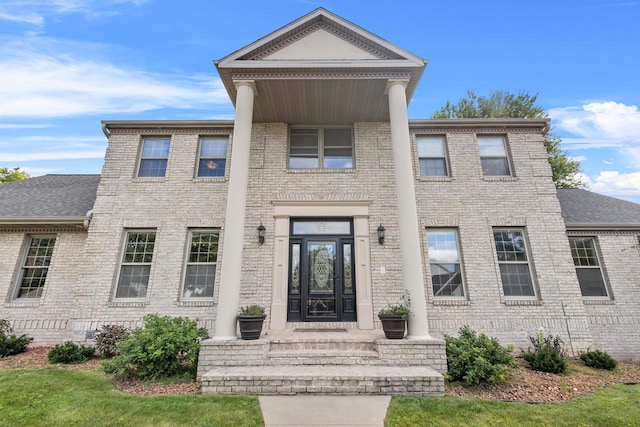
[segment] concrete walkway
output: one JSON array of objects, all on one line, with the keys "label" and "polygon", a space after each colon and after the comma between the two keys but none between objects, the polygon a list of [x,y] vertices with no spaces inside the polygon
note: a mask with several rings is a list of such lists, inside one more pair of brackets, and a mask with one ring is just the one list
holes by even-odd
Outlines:
[{"label": "concrete walkway", "polygon": [[383,427],[387,410],[391,396],[376,396],[338,395],[334,396],[320,395],[295,395],[293,396],[260,396],[259,400],[265,423],[265,427],[273,427],[294,426],[298,427],[309,426],[319,427],[324,426],[350,426]]}]

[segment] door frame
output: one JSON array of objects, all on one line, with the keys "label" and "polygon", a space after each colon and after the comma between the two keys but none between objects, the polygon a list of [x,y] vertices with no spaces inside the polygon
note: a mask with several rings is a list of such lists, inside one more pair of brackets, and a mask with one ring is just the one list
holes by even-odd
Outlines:
[{"label": "door frame", "polygon": [[[293,269],[288,267],[287,308],[287,322],[354,322],[357,318],[357,306],[356,301],[357,295],[355,271],[355,257],[354,230],[352,218],[319,217],[317,218],[290,218],[290,234],[288,263],[290,267],[293,260],[291,250],[295,244],[299,245],[299,262],[298,279],[299,289],[297,293],[292,292]],[[333,275],[335,316],[314,316],[308,313],[307,306],[311,300],[309,285],[309,270],[308,245],[317,242],[332,242],[335,246],[335,260]],[[349,222],[349,232],[340,234],[294,234],[294,225],[306,222]],[[349,293],[345,287],[345,271],[347,267],[350,272],[352,289]],[[350,245],[350,261],[348,267],[344,262],[344,250],[346,245]]]},{"label": "door frame", "polygon": [[274,207],[273,216],[274,220],[273,225],[274,234],[273,251],[272,297],[269,328],[275,330],[287,328],[287,310],[289,254],[290,218],[309,218],[328,217],[353,218],[353,223],[355,260],[357,328],[369,330],[374,328],[373,306],[372,302],[371,255],[370,245],[372,241],[376,241],[377,223],[372,227],[369,214],[369,207],[372,202],[367,200],[349,201],[336,201],[279,200],[271,202]]}]

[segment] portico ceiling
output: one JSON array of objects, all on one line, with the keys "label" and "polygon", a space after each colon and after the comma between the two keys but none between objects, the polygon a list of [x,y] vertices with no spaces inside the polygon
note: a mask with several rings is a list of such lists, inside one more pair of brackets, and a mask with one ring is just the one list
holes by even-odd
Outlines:
[{"label": "portico ceiling", "polygon": [[253,122],[282,122],[300,124],[345,124],[361,121],[389,121],[388,102],[385,95],[385,90],[388,80],[404,80],[407,85],[407,100],[409,101],[426,66],[426,61],[323,9],[319,8],[307,15],[214,63],[235,106],[236,92],[235,82],[243,80],[253,80],[257,93],[254,102]]}]

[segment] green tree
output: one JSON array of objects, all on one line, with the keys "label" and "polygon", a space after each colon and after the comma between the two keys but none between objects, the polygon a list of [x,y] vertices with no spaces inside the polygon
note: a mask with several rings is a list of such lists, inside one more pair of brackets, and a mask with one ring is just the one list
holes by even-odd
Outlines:
[{"label": "green tree", "polygon": [[[477,118],[547,118],[548,115],[545,110],[536,104],[537,94],[532,95],[525,91],[520,91],[517,95],[506,91],[496,90],[487,97],[477,95],[472,91],[468,91],[466,97],[460,99],[455,105],[449,101],[440,109],[433,114],[432,119]],[[561,138],[549,132],[544,135],[544,144],[549,156],[549,162],[551,166],[553,180],[557,188],[580,188],[586,185],[576,175],[580,170],[580,163],[576,160],[569,158],[567,152],[560,147]]]},{"label": "green tree", "polygon": [[0,184],[7,182],[22,180],[30,177],[25,171],[21,171],[19,167],[10,168],[4,167],[0,167]]}]

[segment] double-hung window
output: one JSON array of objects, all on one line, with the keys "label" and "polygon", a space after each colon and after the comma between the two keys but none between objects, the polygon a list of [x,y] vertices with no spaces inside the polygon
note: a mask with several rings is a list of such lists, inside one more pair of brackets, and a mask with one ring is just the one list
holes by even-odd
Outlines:
[{"label": "double-hung window", "polygon": [[479,135],[477,138],[480,157],[482,170],[484,176],[509,176],[511,175],[505,137],[498,135]]},{"label": "double-hung window", "polygon": [[28,236],[28,247],[22,265],[18,282],[18,288],[16,294],[16,298],[40,298],[43,290],[50,264],[56,238],[53,236]]},{"label": "double-hung window", "polygon": [[288,166],[292,169],[316,169],[320,168],[333,169],[353,168],[353,143],[351,127],[337,127],[321,126],[319,127],[291,127],[289,138],[289,159]]},{"label": "double-hung window", "polygon": [[572,255],[581,291],[583,297],[607,297],[608,295],[603,273],[599,259],[595,243],[595,239],[591,237],[570,237],[569,240]]},{"label": "double-hung window", "polygon": [[164,177],[166,173],[167,163],[169,154],[170,138],[145,138],[143,142],[138,173],[138,177],[142,177],[146,178],[153,177]]},{"label": "double-hung window", "polygon": [[228,141],[228,137],[224,136],[220,137],[203,137],[200,141],[198,165],[197,177],[224,177],[225,175],[227,153]]},{"label": "double-hung window", "polygon": [[115,296],[117,298],[142,298],[146,297],[153,255],[155,247],[156,231],[128,231],[126,235],[121,263],[118,283]]},{"label": "double-hung window", "polygon": [[456,229],[427,229],[427,238],[431,277],[434,297],[464,297],[463,281],[457,234]]},{"label": "double-hung window", "polygon": [[194,230],[190,232],[190,243],[188,249],[186,268],[182,297],[185,299],[194,298],[213,298],[215,276],[219,239],[219,232],[216,230]]},{"label": "double-hung window", "polygon": [[494,241],[496,249],[504,295],[506,297],[533,297],[535,294],[527,251],[527,246],[523,229],[494,229]]},{"label": "double-hung window", "polygon": [[416,138],[418,152],[420,172],[420,176],[448,176],[449,174],[447,165],[446,146],[445,136],[418,135]]}]

